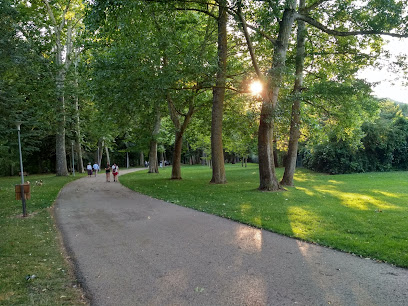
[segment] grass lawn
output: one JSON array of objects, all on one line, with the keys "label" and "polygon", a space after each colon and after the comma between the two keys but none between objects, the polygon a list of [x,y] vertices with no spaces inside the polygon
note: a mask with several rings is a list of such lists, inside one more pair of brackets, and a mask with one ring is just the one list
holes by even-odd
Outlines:
[{"label": "grass lawn", "polygon": [[[31,200],[27,200],[27,209],[28,217],[22,218],[22,207],[21,200],[15,200],[15,194],[14,185],[21,182],[19,177],[0,178],[0,305],[82,305],[86,302],[81,297],[82,293],[75,283],[74,278],[71,274],[69,265],[61,252],[60,241],[52,216],[52,212],[50,208],[54,202],[61,188],[67,183],[82,176],[70,177],[58,177],[53,175],[26,176],[31,183]],[[35,180],[43,180],[43,186],[35,186]]]},{"label": "grass lawn", "polygon": [[[160,174],[148,174],[144,171],[129,174],[120,177],[120,182],[126,186],[141,193],[170,202],[227,218],[267,230],[374,259],[384,261],[402,267],[408,267],[408,172],[370,173],[333,176],[315,173],[304,169],[298,169],[295,178],[295,187],[290,187],[284,192],[261,192],[257,190],[259,178],[257,165],[249,165],[247,169],[237,165],[226,165],[227,185],[210,185],[211,171],[208,167],[198,166],[186,166],[182,168],[182,181],[170,181],[171,167],[160,169]],[[282,169],[277,169],[278,178],[282,176]]]}]

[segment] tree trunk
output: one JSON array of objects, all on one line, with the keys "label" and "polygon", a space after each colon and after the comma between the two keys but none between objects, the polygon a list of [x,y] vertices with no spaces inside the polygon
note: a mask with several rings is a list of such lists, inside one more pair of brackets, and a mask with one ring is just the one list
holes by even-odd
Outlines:
[{"label": "tree trunk", "polygon": [[285,9],[282,19],[280,23],[279,33],[274,52],[272,67],[269,73],[269,78],[268,91],[263,98],[258,136],[259,171],[260,177],[260,183],[259,190],[266,191],[277,191],[281,188],[276,177],[273,155],[272,141],[274,120],[274,111],[277,105],[279,92],[284,73],[287,49],[292,27],[294,21],[295,7],[296,1],[291,1],[291,8]]},{"label": "tree trunk", "polygon": [[57,124],[56,147],[56,176],[67,176],[68,174],[66,155],[66,151],[65,136],[66,135],[65,128],[65,105],[63,89],[64,87],[63,83],[64,81],[64,71],[58,72],[57,83],[58,100],[57,111]]},{"label": "tree trunk", "polygon": [[65,139],[66,134],[65,127],[66,123],[65,112],[65,76],[70,64],[70,55],[72,50],[72,46],[71,42],[72,38],[72,28],[70,23],[67,32],[65,64],[63,60],[63,47],[61,41],[61,34],[60,30],[56,30],[56,64],[58,68],[56,79],[56,85],[58,98],[57,101],[57,124],[56,147],[56,176],[64,176],[68,175],[66,156],[66,150]]},{"label": "tree trunk", "polygon": [[276,136],[274,136],[273,145],[273,154],[274,164],[275,168],[279,167],[279,159],[277,147],[277,141]]},{"label": "tree trunk", "polygon": [[163,168],[164,166],[164,153],[162,150],[160,153],[160,162],[162,166]]},{"label": "tree trunk", "polygon": [[281,189],[276,178],[274,163],[273,158],[272,144],[273,124],[273,113],[271,104],[267,105],[265,103],[262,107],[258,135],[258,145],[259,165],[260,183],[259,190],[270,191],[275,191]]},{"label": "tree trunk", "polygon": [[173,155],[173,161],[171,179],[174,180],[178,180],[182,179],[181,176],[181,162],[182,142],[183,136],[181,132],[176,131],[175,136],[175,143]]},{"label": "tree trunk", "polygon": [[157,104],[155,107],[155,115],[154,113],[155,118],[154,127],[152,133],[152,137],[150,142],[149,163],[149,169],[148,173],[159,173],[158,167],[157,146],[157,135],[159,134],[161,121],[160,114],[159,106]]},{"label": "tree trunk", "polygon": [[[75,84],[76,90],[77,88],[75,95],[75,111],[76,123],[75,127],[76,143],[76,150],[78,154],[78,170],[80,173],[84,173],[84,169],[82,151],[81,141],[80,122],[79,106],[78,89],[78,79],[76,74]],[[77,63],[75,63],[75,73],[77,69]]]},{"label": "tree trunk", "polygon": [[141,166],[145,166],[144,154],[142,150],[140,153],[140,158],[139,165]]},{"label": "tree trunk", "polygon": [[184,115],[184,120],[182,124],[180,122],[179,116],[174,105],[174,103],[169,93],[167,95],[167,99],[170,117],[175,127],[175,145],[173,154],[173,158],[171,179],[177,180],[181,180],[181,157],[183,136],[194,112],[194,101],[196,93],[193,93],[191,97],[190,96],[188,102],[189,108],[188,113]]},{"label": "tree trunk", "polygon": [[105,144],[105,149],[107,162],[110,166],[111,164],[109,152],[109,150],[107,146]]},{"label": "tree trunk", "polygon": [[78,159],[77,164],[79,174],[80,173],[84,173],[83,157],[82,152],[82,147],[80,143],[79,144],[78,140],[77,138],[76,145],[76,150],[78,155]]},{"label": "tree trunk", "polygon": [[159,173],[158,167],[157,148],[157,141],[154,139],[153,138],[150,142],[149,162],[149,169],[148,173]]},{"label": "tree trunk", "polygon": [[220,184],[227,183],[225,174],[224,157],[223,149],[222,134],[223,106],[225,95],[227,60],[227,13],[226,0],[221,0],[219,3],[218,30],[218,67],[216,85],[213,90],[212,124],[211,125],[211,140],[212,162],[212,176],[211,183]]},{"label": "tree trunk", "polygon": [[[300,136],[300,96],[303,84],[303,75],[305,55],[305,49],[306,29],[305,22],[301,20],[298,20],[297,41],[296,66],[296,76],[294,90],[295,99],[292,105],[292,111],[290,131],[290,136],[284,174],[280,184],[287,186],[293,186],[293,180],[296,167],[298,148],[298,143]],[[304,8],[305,5],[304,0],[300,0],[300,9]]]},{"label": "tree trunk", "polygon": [[102,160],[103,152],[104,141],[103,140],[99,140],[98,145],[98,156],[97,158],[99,167],[101,168],[99,169],[102,169],[101,164]]}]

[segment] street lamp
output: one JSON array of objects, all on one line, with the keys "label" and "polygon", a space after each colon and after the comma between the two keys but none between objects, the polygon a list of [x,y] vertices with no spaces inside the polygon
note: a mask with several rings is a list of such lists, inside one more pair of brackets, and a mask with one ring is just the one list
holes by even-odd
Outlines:
[{"label": "street lamp", "polygon": [[18,133],[18,137],[19,153],[20,165],[21,183],[20,188],[21,196],[23,211],[23,217],[26,217],[26,204],[24,190],[24,174],[23,170],[22,153],[20,135],[20,127],[22,123],[21,121],[16,121],[16,125]]},{"label": "street lamp", "polygon": [[71,143],[72,147],[72,170],[73,176],[75,176],[74,161],[74,142],[72,139]]}]

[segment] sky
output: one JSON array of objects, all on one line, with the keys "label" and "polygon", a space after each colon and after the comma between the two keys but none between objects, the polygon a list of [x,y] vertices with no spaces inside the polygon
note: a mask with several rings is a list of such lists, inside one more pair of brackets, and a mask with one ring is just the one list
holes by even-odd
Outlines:
[{"label": "sky", "polygon": [[[385,68],[381,70],[373,68],[368,68],[370,69],[366,69],[359,74],[359,77],[365,79],[369,82],[380,82],[380,84],[373,88],[374,95],[380,98],[389,98],[399,102],[408,103],[408,86],[404,86],[402,80],[402,73],[398,74],[390,72]],[[385,48],[392,54],[396,55],[397,54],[407,52],[408,48],[408,39],[386,38],[389,42]]]}]

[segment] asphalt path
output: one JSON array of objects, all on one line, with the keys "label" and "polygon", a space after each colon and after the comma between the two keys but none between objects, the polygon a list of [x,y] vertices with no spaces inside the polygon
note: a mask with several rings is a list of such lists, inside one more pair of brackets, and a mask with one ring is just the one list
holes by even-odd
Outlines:
[{"label": "asphalt path", "polygon": [[151,198],[132,191],[115,182],[106,183],[104,173],[95,177],[83,178],[69,184],[63,188],[57,200],[55,211],[58,225],[62,233],[65,245],[74,263],[77,275],[93,305],[408,305],[408,270],[343,253],[247,226],[225,219]]}]

